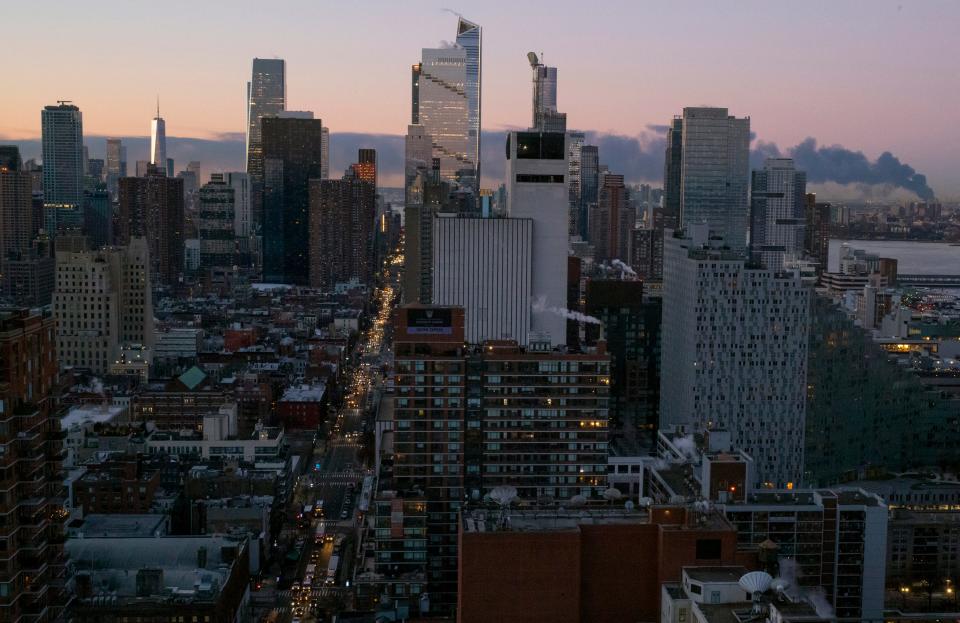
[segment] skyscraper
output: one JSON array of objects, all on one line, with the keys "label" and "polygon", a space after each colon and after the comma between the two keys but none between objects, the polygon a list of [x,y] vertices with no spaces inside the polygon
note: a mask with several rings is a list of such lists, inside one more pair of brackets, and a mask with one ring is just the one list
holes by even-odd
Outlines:
[{"label": "skyscraper", "polygon": [[264,117],[261,122],[261,146],[263,162],[263,271],[265,279],[277,282],[304,285],[309,284],[309,179],[321,179],[322,151],[322,120],[299,117]]},{"label": "skyscraper", "polygon": [[12,256],[18,256],[29,251],[35,227],[31,207],[32,197],[30,172],[23,170],[19,149],[15,146],[0,146],[0,276],[4,272],[3,263]]},{"label": "skyscraper", "polygon": [[[741,250],[746,249],[749,211],[748,201],[750,122],[749,118],[736,118],[729,115],[727,108],[684,108],[682,120],[680,226],[685,227],[697,223],[708,223],[711,235],[722,237],[731,248]],[[671,159],[676,157],[671,151]]]},{"label": "skyscraper", "polygon": [[681,185],[683,125],[683,117],[675,117],[667,128],[663,190],[663,227],[667,229],[676,229],[680,225]]},{"label": "skyscraper", "polygon": [[200,243],[200,267],[204,270],[220,267],[229,267],[235,263],[235,189],[225,181],[223,174],[213,174],[210,181],[199,189],[198,196],[199,207],[197,224],[198,236]]},{"label": "skyscraper", "polygon": [[322,126],[321,160],[322,158],[321,173],[321,179],[329,179],[329,157],[330,139],[329,128]]},{"label": "skyscraper", "polygon": [[598,204],[590,215],[589,228],[589,236],[595,250],[595,260],[603,262],[608,262],[614,259],[628,261],[630,252],[630,237],[636,221],[636,210],[630,204],[629,192],[626,186],[622,175],[606,174],[603,179],[603,184],[600,190]]},{"label": "skyscraper", "polygon": [[165,120],[160,116],[158,97],[157,106],[157,113],[151,122],[150,163],[157,167],[158,170],[162,170],[172,177],[172,174],[168,172],[166,149]]},{"label": "skyscraper", "polygon": [[762,169],[752,171],[751,196],[751,221],[750,236],[751,256],[773,271],[783,269],[785,260],[797,260],[802,258],[804,249],[806,173],[796,170],[792,158],[767,158]]},{"label": "skyscraper", "polygon": [[324,180],[314,179],[310,181],[309,248],[310,273],[309,278],[311,287],[331,289],[337,284],[354,280],[361,284],[370,284],[374,271],[373,233],[376,216],[376,197],[374,184],[359,177],[344,176],[342,180]]},{"label": "skyscraper", "polygon": [[555,132],[566,132],[566,114],[557,111],[557,68],[544,66],[534,52],[529,52],[528,57],[533,73],[532,130]]},{"label": "skyscraper", "polygon": [[117,201],[118,191],[119,179],[127,176],[126,165],[126,154],[121,139],[109,138],[106,141],[106,158],[105,160],[107,189],[110,194],[113,201]]},{"label": "skyscraper", "polygon": [[566,179],[569,171],[567,137],[564,133],[512,132],[507,136],[507,214],[513,218],[529,218],[533,220],[533,257],[531,279],[531,288],[534,305],[531,326],[531,340],[544,341],[556,345],[566,343],[567,276],[569,193]]},{"label": "skyscraper", "polygon": [[780,488],[796,486],[802,481],[806,398],[807,342],[810,293],[798,275],[751,267],[742,252],[729,250],[721,241],[710,240],[706,222],[687,227],[683,239],[678,232],[664,240],[664,255],[661,398],[661,429],[685,424],[692,431],[716,429],[729,431],[734,446],[748,453],[754,460],[755,485]]},{"label": "skyscraper", "polygon": [[355,176],[360,180],[372,184],[375,190],[377,187],[377,165],[376,150],[361,148],[358,154],[358,162],[352,165]]},{"label": "skyscraper", "polygon": [[569,233],[570,237],[580,236],[579,221],[582,187],[582,150],[584,146],[585,135],[581,132],[567,132],[568,138],[568,164],[569,214]]},{"label": "skyscraper", "polygon": [[832,205],[828,203],[817,202],[815,193],[808,193],[805,198],[805,240],[804,249],[806,254],[817,261],[819,271],[824,273],[827,269]]},{"label": "skyscraper", "polygon": [[584,145],[581,149],[580,182],[580,201],[577,228],[579,234],[584,240],[589,240],[589,212],[596,206],[599,196],[599,177],[600,167],[598,146]]},{"label": "skyscraper", "polygon": [[151,279],[154,283],[168,286],[176,283],[183,269],[184,247],[184,196],[182,179],[165,177],[165,173],[156,170],[151,164],[145,177],[128,177],[120,180],[119,197],[119,243],[126,246],[132,237],[145,237],[148,243]]},{"label": "skyscraper", "polygon": [[247,171],[250,177],[251,191],[251,216],[255,234],[259,234],[263,225],[262,220],[262,191],[264,170],[261,140],[261,121],[264,117],[275,116],[286,109],[286,94],[285,61],[281,59],[264,59],[254,58],[252,66],[252,79],[247,84],[247,133],[246,137]]},{"label": "skyscraper", "polygon": [[79,228],[82,224],[83,174],[83,139],[82,114],[79,108],[67,101],[61,101],[56,105],[46,106],[41,114],[42,136],[44,204],[48,231],[53,235],[57,230]]},{"label": "skyscraper", "polygon": [[433,158],[440,158],[440,173],[445,180],[455,182],[473,190],[475,196],[479,196],[481,111],[480,106],[481,78],[481,27],[462,18],[458,20],[455,48],[423,48],[421,63],[413,66],[412,77],[412,124],[422,125],[425,133],[431,137]]},{"label": "skyscraper", "polygon": [[154,334],[150,271],[149,245],[143,237],[132,237],[126,245],[119,247],[107,247],[97,250],[58,250],[54,299],[58,358],[61,364],[87,368],[98,374],[106,374],[119,354],[120,347],[127,344],[139,344],[149,348],[154,344]]}]

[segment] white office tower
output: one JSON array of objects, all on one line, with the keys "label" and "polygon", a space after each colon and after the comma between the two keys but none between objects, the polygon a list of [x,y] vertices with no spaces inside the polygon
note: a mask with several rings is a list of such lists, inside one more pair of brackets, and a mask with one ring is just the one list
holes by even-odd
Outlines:
[{"label": "white office tower", "polygon": [[106,374],[119,357],[122,346],[137,344],[149,349],[154,343],[154,330],[149,269],[148,245],[145,238],[135,236],[126,247],[105,247],[99,250],[58,250],[56,256],[56,279],[53,308],[57,324],[57,353],[61,365],[88,368],[97,374]]},{"label": "white office tower", "polygon": [[680,232],[666,231],[664,247],[661,401],[661,426],[687,425],[688,430],[724,429],[730,432],[734,446],[747,452],[754,459],[756,486],[799,486],[803,465],[809,289],[803,286],[799,275],[751,267],[743,254],[724,248],[722,242],[708,238],[706,224],[688,227],[689,237],[679,238]]},{"label": "white office tower", "polygon": [[762,169],[752,171],[750,247],[753,258],[772,270],[780,270],[787,263],[792,263],[802,258],[804,249],[806,173],[796,170],[792,158],[767,158]]},{"label": "white office tower", "polygon": [[152,119],[151,124],[150,163],[156,166],[158,170],[167,172],[166,140],[165,131],[165,121],[160,115],[158,99],[156,117]]},{"label": "white office tower", "polygon": [[512,218],[530,218],[533,222],[533,238],[531,283],[532,301],[531,340],[548,341],[553,345],[565,345],[566,339],[569,197],[567,178],[569,173],[567,136],[562,133],[512,132],[508,134],[507,153],[507,215]]},{"label": "white office tower", "polygon": [[749,211],[748,200],[750,126],[749,118],[736,118],[729,115],[727,108],[685,108],[683,112],[681,170],[681,223],[684,228],[694,224],[707,223],[712,236],[723,237],[731,248],[741,250],[746,249]]},{"label": "white office tower", "polygon": [[522,345],[528,344],[531,318],[531,271],[534,224],[530,218],[470,218],[453,215],[438,215],[433,219],[432,286],[432,304],[464,307],[466,340],[471,343],[480,343],[486,340],[515,340]]}]

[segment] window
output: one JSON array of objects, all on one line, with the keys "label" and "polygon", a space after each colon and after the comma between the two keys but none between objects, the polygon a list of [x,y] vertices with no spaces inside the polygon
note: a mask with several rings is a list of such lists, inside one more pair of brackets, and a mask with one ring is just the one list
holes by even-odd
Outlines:
[{"label": "window", "polygon": [[721,558],[722,546],[720,539],[697,539],[696,544],[696,560],[715,560]]}]

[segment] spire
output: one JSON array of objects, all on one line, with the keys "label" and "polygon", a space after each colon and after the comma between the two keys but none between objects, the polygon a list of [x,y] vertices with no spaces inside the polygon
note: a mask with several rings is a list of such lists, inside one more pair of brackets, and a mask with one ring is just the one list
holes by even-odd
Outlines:
[{"label": "spire", "polygon": [[159,94],[157,94],[157,113],[156,118],[160,118],[159,99]]}]

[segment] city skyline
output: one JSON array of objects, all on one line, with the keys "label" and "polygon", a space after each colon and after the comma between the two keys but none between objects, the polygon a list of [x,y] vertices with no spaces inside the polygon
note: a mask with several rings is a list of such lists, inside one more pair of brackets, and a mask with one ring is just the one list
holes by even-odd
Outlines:
[{"label": "city skyline", "polygon": [[[749,116],[758,141],[775,142],[782,150],[812,136],[822,145],[842,145],[873,160],[886,150],[927,175],[936,193],[946,199],[960,194],[960,183],[949,177],[949,163],[960,156],[954,110],[941,104],[957,97],[955,84],[935,77],[949,70],[947,23],[955,23],[960,8],[946,3],[887,3],[872,4],[870,14],[862,16],[853,3],[832,8],[830,22],[818,5],[784,8],[748,4],[725,10],[694,4],[673,8],[619,5],[601,12],[571,5],[549,13],[539,5],[512,7],[508,15],[497,3],[464,11],[464,17],[483,26],[486,75],[483,102],[485,131],[525,127],[530,95],[519,85],[529,81],[527,51],[543,52],[547,65],[559,67],[564,85],[558,106],[568,114],[570,128],[641,139],[659,136],[650,128],[664,126],[682,106],[708,105],[728,107],[736,116]],[[455,18],[434,3],[417,3],[417,11],[380,4],[361,23],[354,7],[324,8],[323,23],[339,24],[319,47],[312,38],[279,27],[270,31],[290,11],[259,12],[254,9],[218,14],[217,28],[170,57],[191,53],[192,72],[184,73],[177,62],[140,76],[133,62],[117,61],[124,90],[109,94],[63,65],[46,50],[36,50],[29,70],[13,66],[11,80],[19,86],[0,108],[0,138],[21,141],[39,136],[37,110],[59,98],[71,98],[84,112],[88,136],[144,136],[159,91],[171,137],[221,138],[243,133],[245,121],[244,93],[252,57],[279,57],[288,61],[289,108],[315,110],[333,132],[359,132],[403,136],[408,116],[409,66],[425,47],[435,46]],[[90,41],[90,58],[101,58],[131,39],[125,27],[141,24],[139,8],[117,4],[113,13],[118,45]],[[14,47],[24,47],[46,22],[35,11],[14,7],[12,21],[21,26],[11,37]],[[670,43],[671,29],[655,27],[659,23],[681,23],[697,44],[658,55]],[[788,62],[795,90],[773,81],[768,88],[756,88],[756,75],[776,75],[775,66]],[[62,23],[81,28],[93,18],[65,4]],[[529,36],[522,25],[536,14],[550,37]],[[350,63],[325,63],[326,54],[339,45]],[[178,24],[188,41],[208,20]],[[296,2],[287,6],[308,21],[317,9]],[[350,37],[351,24],[361,24],[370,37]],[[579,30],[591,46],[569,46]],[[55,93],[37,82],[37,75],[58,86]],[[888,40],[911,40],[911,46],[888,46]],[[333,91],[327,84],[349,85]],[[602,20],[609,13],[625,18]],[[805,43],[785,47],[790,39]]]}]

